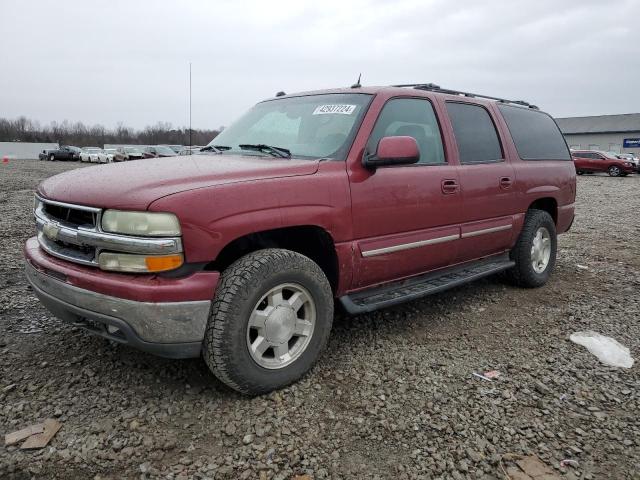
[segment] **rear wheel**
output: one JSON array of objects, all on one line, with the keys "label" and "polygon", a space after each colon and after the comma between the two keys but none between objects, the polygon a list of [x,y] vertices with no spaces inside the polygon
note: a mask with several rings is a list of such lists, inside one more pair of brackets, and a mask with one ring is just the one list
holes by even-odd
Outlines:
[{"label": "rear wheel", "polygon": [[555,225],[553,219],[549,213],[543,210],[531,209],[526,214],[523,228],[517,242],[510,255],[515,264],[507,273],[510,279],[518,286],[529,288],[540,287],[547,282],[555,265],[557,245],[557,238]]},{"label": "rear wheel", "polygon": [[608,174],[613,177],[617,177],[621,175],[621,170],[618,166],[614,165],[611,165],[608,170]]},{"label": "rear wheel", "polygon": [[579,169],[576,173],[578,174],[576,175],[583,175],[584,172],[580,170]]},{"label": "rear wheel", "polygon": [[245,394],[257,395],[281,388],[299,379],[312,367],[328,340],[333,320],[333,295],[328,280],[318,265],[305,256],[292,251],[280,249],[264,249],[245,255],[225,270],[215,295],[203,345],[203,357],[208,366],[219,379],[232,388]]}]

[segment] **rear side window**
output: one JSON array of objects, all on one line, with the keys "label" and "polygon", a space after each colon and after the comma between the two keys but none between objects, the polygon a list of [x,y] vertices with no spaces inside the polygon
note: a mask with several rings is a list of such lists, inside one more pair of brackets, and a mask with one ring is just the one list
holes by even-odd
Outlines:
[{"label": "rear side window", "polygon": [[377,120],[367,145],[367,151],[375,152],[380,139],[387,136],[412,136],[416,141],[420,151],[419,164],[433,165],[444,164],[445,159],[440,130],[432,105],[428,100],[412,98],[396,98],[388,101],[384,106]]},{"label": "rear side window", "polygon": [[452,125],[458,149],[461,164],[483,163],[501,161],[503,157],[500,143],[495,126],[487,110],[481,106],[462,103],[447,102],[447,109]]},{"label": "rear side window", "polygon": [[555,122],[549,115],[536,110],[500,104],[499,108],[506,122],[520,158],[524,160],[571,160],[571,156],[561,132]]}]

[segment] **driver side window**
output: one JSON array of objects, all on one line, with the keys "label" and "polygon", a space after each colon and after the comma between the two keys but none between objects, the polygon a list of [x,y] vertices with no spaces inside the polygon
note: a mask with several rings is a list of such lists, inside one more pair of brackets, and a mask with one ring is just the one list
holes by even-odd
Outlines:
[{"label": "driver side window", "polygon": [[415,139],[419,147],[420,157],[418,164],[431,165],[446,164],[440,129],[431,103],[427,99],[407,98],[396,98],[388,101],[384,106],[380,114],[367,144],[367,152],[372,153],[376,151],[380,139],[387,136],[409,136]]}]

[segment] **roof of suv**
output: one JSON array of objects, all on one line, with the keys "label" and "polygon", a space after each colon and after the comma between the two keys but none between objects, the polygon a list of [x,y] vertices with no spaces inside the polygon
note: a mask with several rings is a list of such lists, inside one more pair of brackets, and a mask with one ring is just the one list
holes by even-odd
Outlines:
[{"label": "roof of suv", "polygon": [[434,94],[452,99],[469,98],[476,100],[485,102],[509,104],[539,110],[536,106],[521,100],[510,100],[479,94],[446,89],[433,84],[408,84],[404,85],[380,86],[363,86],[355,85],[351,87],[347,87],[307,91],[288,94],[281,92],[275,96],[266,100],[272,100],[276,98],[328,94],[340,94],[357,93],[374,95],[384,92],[392,95],[396,93],[399,95],[415,95],[421,92]]}]

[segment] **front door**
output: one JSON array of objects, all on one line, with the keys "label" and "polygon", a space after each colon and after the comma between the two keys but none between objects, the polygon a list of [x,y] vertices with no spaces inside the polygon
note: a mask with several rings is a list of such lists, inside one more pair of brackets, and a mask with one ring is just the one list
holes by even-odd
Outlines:
[{"label": "front door", "polygon": [[358,288],[413,275],[449,265],[455,259],[460,229],[461,196],[456,165],[450,165],[444,152],[441,132],[432,103],[426,98],[404,98],[390,98],[382,108],[367,144],[366,152],[375,152],[381,138],[389,136],[412,136],[420,148],[420,161],[414,165],[382,167],[370,172],[358,164],[349,171],[352,200],[353,227],[357,245],[356,260],[357,272],[353,287]]},{"label": "front door", "polygon": [[592,157],[591,163],[592,162],[594,171],[603,172],[607,171],[608,167],[608,163],[609,163],[604,155],[595,152],[590,154]]}]

